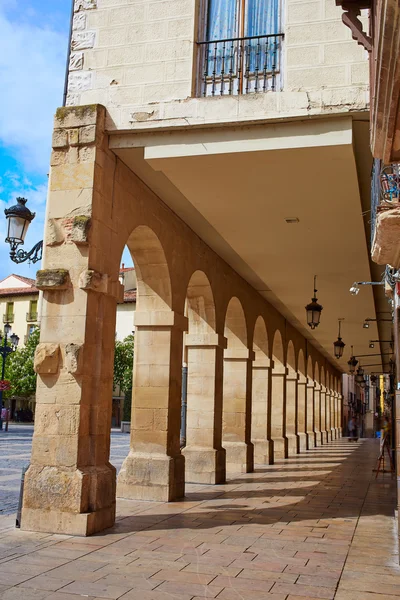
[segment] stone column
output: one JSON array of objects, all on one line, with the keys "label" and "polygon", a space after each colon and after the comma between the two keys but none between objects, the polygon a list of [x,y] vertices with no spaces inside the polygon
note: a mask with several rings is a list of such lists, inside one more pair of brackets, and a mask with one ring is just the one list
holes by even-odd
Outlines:
[{"label": "stone column", "polygon": [[336,397],[335,393],[331,388],[330,392],[331,402],[331,420],[332,436],[332,440],[337,439],[337,427],[336,423],[337,419],[336,410]]},{"label": "stone column", "polygon": [[314,402],[314,423],[315,443],[316,447],[322,446],[321,422],[321,385],[315,381]]},{"label": "stone column", "polygon": [[337,398],[337,418],[338,438],[342,438],[342,421],[343,397],[341,393],[338,393]]},{"label": "stone column", "polygon": [[287,448],[288,456],[293,456],[297,454],[298,450],[298,442],[296,425],[297,417],[297,394],[298,374],[290,369],[286,377],[286,414],[285,435],[287,442]]},{"label": "stone column", "polygon": [[273,453],[272,442],[268,435],[268,421],[271,383],[271,370],[273,367],[273,361],[266,356],[256,359],[253,363],[252,402],[252,424],[251,429],[254,448],[254,462],[257,464],[271,464]]},{"label": "stone column", "polygon": [[298,452],[302,453],[307,450],[307,378],[303,375],[299,374],[299,379],[297,385],[297,426],[298,448]]},{"label": "stone column", "polygon": [[252,363],[254,359],[254,352],[246,349],[235,348],[224,352],[223,403],[223,446],[226,451],[226,468],[228,473],[250,472],[254,471],[254,448],[251,442],[251,413],[252,381]]},{"label": "stone column", "polygon": [[123,464],[118,476],[117,497],[143,500],[172,501],[184,496],[184,458],[180,451],[180,429],[183,333],[187,330],[188,320],[184,316],[172,311],[160,311],[144,312],[138,311],[135,316],[135,353],[133,381],[130,451]]},{"label": "stone column", "polygon": [[288,453],[287,440],[285,436],[286,414],[286,379],[287,369],[282,365],[276,365],[272,371],[271,384],[271,438],[273,442],[273,452],[274,460],[288,457]]},{"label": "stone column", "polygon": [[113,254],[111,241],[112,185],[99,186],[100,181],[113,182],[115,160],[107,152],[104,136],[105,109],[95,105],[58,109],[55,122],[44,247],[43,270],[37,272],[37,286],[43,293],[40,341],[35,354],[35,369],[38,374],[35,421],[31,461],[25,479],[22,515],[22,529],[74,535],[88,535],[113,525],[115,518],[115,469],[109,461],[116,303],[123,298],[123,289],[118,280],[119,257]]},{"label": "stone column", "polygon": [[331,442],[334,438],[333,431],[332,410],[332,400],[331,389],[327,387],[327,422],[328,438]]},{"label": "stone column", "polygon": [[322,444],[327,444],[328,440],[327,421],[327,407],[326,386],[321,385],[320,395],[321,411],[321,421],[320,425],[321,433],[321,438]]},{"label": "stone column", "polygon": [[314,422],[314,406],[315,382],[311,379],[307,377],[307,382],[306,386],[307,390],[307,411],[306,415],[307,439],[307,449],[311,449],[315,447],[316,443],[315,439]]},{"label": "stone column", "polygon": [[187,400],[187,445],[183,451],[185,457],[186,481],[196,483],[215,484],[224,483],[226,479],[226,454],[222,444],[223,365],[223,355],[227,340],[222,335],[212,334],[190,334],[185,336],[185,346],[187,353],[188,375]]}]

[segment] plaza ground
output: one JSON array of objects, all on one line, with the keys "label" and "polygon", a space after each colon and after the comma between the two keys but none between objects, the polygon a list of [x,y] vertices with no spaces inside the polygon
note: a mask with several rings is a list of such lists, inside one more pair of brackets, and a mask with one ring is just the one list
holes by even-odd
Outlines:
[{"label": "plaza ground", "polygon": [[[14,529],[14,515],[1,517],[0,569],[0,599],[71,600],[75,598],[141,600],[198,600],[202,598],[215,598],[219,600],[302,600],[309,599],[362,600],[393,600],[400,597],[400,572],[394,514],[395,502],[395,482],[388,473],[376,479],[374,472],[379,446],[373,439],[350,444],[345,438],[271,466],[258,467],[255,473],[240,475],[219,486],[188,485],[185,501],[172,503],[140,502],[121,500],[117,502],[117,522],[113,528],[89,538],[23,532]],[[11,460],[29,460],[29,431],[14,430],[7,441],[2,433],[2,465],[5,455],[16,470],[20,467]],[[128,450],[128,438],[116,433],[112,437],[112,458],[117,467]],[[9,484],[3,478],[2,487]],[[17,487],[13,479],[10,487]]]}]

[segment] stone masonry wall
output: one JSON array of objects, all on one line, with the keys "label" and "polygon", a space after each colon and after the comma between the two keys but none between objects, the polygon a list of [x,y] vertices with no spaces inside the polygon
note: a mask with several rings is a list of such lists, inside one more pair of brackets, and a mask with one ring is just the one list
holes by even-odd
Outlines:
[{"label": "stone masonry wall", "polygon": [[[171,126],[204,125],[317,115],[326,115],[350,111],[367,110],[369,101],[368,86],[368,63],[366,51],[352,40],[350,30],[341,23],[341,8],[335,6],[334,0],[287,0],[282,7],[282,31],[285,35],[283,54],[283,91],[226,97],[195,98],[193,92],[195,85],[196,41],[202,37],[197,31],[201,12],[198,0],[75,0],[67,105],[102,103],[108,110],[107,127],[109,131]],[[368,26],[365,14],[362,21]]]}]

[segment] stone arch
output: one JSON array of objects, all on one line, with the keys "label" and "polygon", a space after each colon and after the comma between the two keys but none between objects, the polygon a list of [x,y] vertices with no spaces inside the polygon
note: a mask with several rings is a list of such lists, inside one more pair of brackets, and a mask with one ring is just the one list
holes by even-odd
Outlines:
[{"label": "stone arch", "polygon": [[256,464],[268,464],[270,460],[270,445],[268,439],[268,426],[270,375],[270,362],[269,355],[268,334],[265,319],[259,315],[254,325],[253,343],[254,359],[252,377],[252,419],[251,428],[252,442],[254,446],[254,459]]},{"label": "stone arch", "polygon": [[248,339],[246,321],[244,310],[240,301],[237,297],[233,297],[228,304],[225,317],[224,334],[227,340],[227,348],[224,354],[223,401],[223,445],[226,451],[226,464],[228,472],[249,472],[253,470],[253,446],[251,442],[251,374],[253,353],[249,351],[247,344]]},{"label": "stone arch", "polygon": [[287,440],[285,436],[286,414],[285,403],[286,405],[286,376],[285,355],[282,334],[278,328],[274,334],[272,348],[272,357],[274,365],[272,371],[271,400],[271,413],[270,417],[271,427],[271,438],[273,445],[274,460],[288,457],[288,449]]},{"label": "stone arch", "polygon": [[287,344],[286,359],[287,372],[286,381],[286,400],[284,408],[285,414],[285,437],[287,441],[287,451],[289,456],[297,454],[298,450],[297,425],[297,395],[298,379],[296,355],[295,348],[291,339]]},{"label": "stone arch", "polygon": [[222,391],[223,351],[224,347],[223,338],[215,333],[216,319],[214,296],[209,279],[203,271],[197,270],[191,276],[187,288],[186,313],[188,317],[188,333],[185,337],[185,361],[183,369],[182,422],[181,444],[187,444],[183,452],[186,460],[186,480],[190,482],[210,484],[225,482],[225,452],[222,447]]},{"label": "stone arch", "polygon": [[158,237],[150,227],[144,225],[140,225],[134,229],[130,235],[126,244],[132,256],[137,274],[137,285],[138,289],[137,300],[137,311],[163,310],[170,310],[172,306],[172,296],[170,272],[164,250]]}]

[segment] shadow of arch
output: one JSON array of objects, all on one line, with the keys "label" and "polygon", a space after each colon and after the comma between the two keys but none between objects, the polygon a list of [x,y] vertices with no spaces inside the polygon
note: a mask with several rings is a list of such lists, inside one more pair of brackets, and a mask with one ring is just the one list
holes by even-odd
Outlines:
[{"label": "shadow of arch", "polygon": [[254,329],[253,342],[254,357],[252,377],[252,419],[251,428],[252,442],[254,446],[254,459],[255,463],[261,465],[270,463],[271,449],[268,437],[268,428],[270,373],[269,347],[267,327],[263,317],[259,316],[256,321]]},{"label": "shadow of arch", "polygon": [[285,363],[285,356],[282,335],[278,328],[274,334],[272,348],[272,357],[273,363],[271,393],[271,414],[270,418],[271,428],[271,438],[273,445],[273,452],[274,460],[288,457],[288,451],[287,440],[285,436],[285,432],[286,412],[285,408],[286,400],[286,375],[287,369]]},{"label": "shadow of arch", "polygon": [[[194,483],[212,484],[223,483],[226,477],[225,462],[225,452],[222,446],[222,395],[223,343],[222,336],[218,336],[215,331],[216,321],[214,296],[209,279],[203,271],[197,270],[192,274],[187,287],[186,312],[188,319],[188,333],[185,338],[183,377],[181,445],[187,444],[183,452],[186,461],[185,476],[187,481]],[[187,374],[187,387],[184,385]]]},{"label": "shadow of arch", "polygon": [[251,357],[248,347],[248,339],[246,321],[243,307],[238,297],[232,297],[228,305],[225,320],[224,334],[227,340],[227,348],[224,354],[223,401],[223,445],[226,451],[226,460],[227,472],[253,472],[254,464],[253,447],[251,440]]}]

